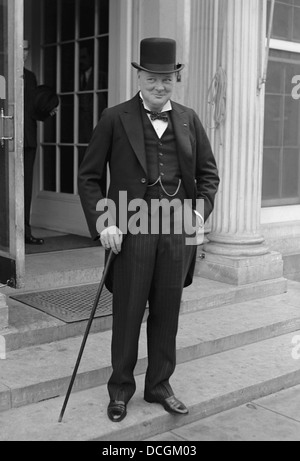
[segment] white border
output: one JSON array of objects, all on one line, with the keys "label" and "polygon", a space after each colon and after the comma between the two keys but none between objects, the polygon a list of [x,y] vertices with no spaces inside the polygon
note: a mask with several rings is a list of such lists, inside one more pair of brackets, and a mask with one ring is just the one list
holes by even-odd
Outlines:
[{"label": "white border", "polygon": [[298,53],[300,53],[300,43],[296,42],[292,42],[283,40],[271,39],[270,42],[270,49],[273,49],[283,51]]},{"label": "white border", "polygon": [[300,225],[300,205],[287,205],[289,206],[267,207],[261,209],[261,225],[267,224],[278,223],[290,222],[295,221],[299,221]]}]

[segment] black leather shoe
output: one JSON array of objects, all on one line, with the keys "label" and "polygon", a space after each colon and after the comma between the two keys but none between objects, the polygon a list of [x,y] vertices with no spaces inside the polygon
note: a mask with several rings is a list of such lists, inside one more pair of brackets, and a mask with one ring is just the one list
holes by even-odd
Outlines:
[{"label": "black leather shoe", "polygon": [[26,244],[35,245],[42,245],[44,244],[44,240],[42,239],[36,238],[32,236],[28,237],[25,237],[25,242]]},{"label": "black leather shoe", "polygon": [[111,400],[108,406],[107,413],[110,420],[114,422],[120,422],[126,417],[127,413],[127,407],[125,403],[126,402],[121,401]]},{"label": "black leather shoe", "polygon": [[145,394],[144,399],[149,403],[158,403],[162,405],[166,411],[172,414],[177,414],[185,415],[189,413],[189,412],[186,406],[173,395],[165,399],[159,399],[152,397],[146,396]]}]

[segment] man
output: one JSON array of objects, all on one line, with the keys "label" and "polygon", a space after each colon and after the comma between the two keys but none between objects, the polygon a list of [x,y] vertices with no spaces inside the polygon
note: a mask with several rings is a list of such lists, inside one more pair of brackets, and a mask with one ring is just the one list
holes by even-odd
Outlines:
[{"label": "man", "polygon": [[[79,173],[79,191],[92,237],[96,239],[99,232],[101,242],[106,250],[112,249],[116,255],[107,286],[113,293],[112,374],[108,383],[109,396],[108,417],[115,422],[121,421],[127,414],[127,404],[135,392],[134,370],[138,355],[138,345],[140,329],[147,301],[149,305],[149,314],[147,322],[148,366],[145,382],[144,397],[147,402],[160,404],[171,414],[185,414],[189,412],[184,404],[176,398],[169,382],[176,366],[176,339],[180,307],[183,288],[192,282],[197,246],[188,244],[186,232],[163,232],[160,223],[158,232],[133,232],[125,228],[119,217],[124,209],[124,193],[128,206],[135,199],[143,200],[149,207],[150,224],[157,216],[153,217],[150,204],[154,201],[170,201],[176,199],[181,203],[187,200],[195,208],[196,199],[202,199],[204,203],[203,216],[197,213],[197,229],[201,227],[212,211],[219,181],[215,160],[206,134],[194,111],[171,101],[177,75],[185,66],[176,65],[176,41],[168,39],[153,38],[141,40],[140,64],[131,63],[138,71],[140,91],[132,100],[104,111],[101,120],[96,128]],[[110,169],[109,203],[115,204],[116,214],[110,206],[108,227],[101,224],[101,217],[107,212],[101,204],[96,211],[98,201],[103,198],[99,184],[108,164]],[[174,225],[176,214],[171,212],[170,221]],[[129,211],[128,222],[133,218]]]},{"label": "man", "polygon": [[[32,196],[33,176],[37,145],[37,123],[33,116],[34,111],[33,104],[33,96],[37,86],[37,80],[34,73],[24,67],[24,187],[25,209],[25,244],[41,245],[44,244],[44,240],[33,236],[31,231],[30,218]],[[23,51],[24,55],[24,63],[26,62],[29,52],[29,44],[27,40],[24,40],[24,47]]]},{"label": "man", "polygon": [[[37,85],[37,80],[35,74],[24,67],[24,187],[25,209],[25,243],[32,245],[40,245],[44,244],[44,240],[33,236],[31,230],[30,217],[32,197],[33,176],[37,145],[37,120],[44,121],[47,117],[55,115],[57,105],[59,101],[56,95],[47,87]],[[29,42],[24,39],[23,46],[23,58],[25,63],[28,57],[29,51]]]}]

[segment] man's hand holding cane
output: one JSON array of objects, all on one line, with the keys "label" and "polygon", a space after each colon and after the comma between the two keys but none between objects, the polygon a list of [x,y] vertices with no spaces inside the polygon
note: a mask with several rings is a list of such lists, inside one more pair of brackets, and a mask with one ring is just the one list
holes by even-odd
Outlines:
[{"label": "man's hand holding cane", "polygon": [[103,247],[106,250],[112,249],[112,250],[115,254],[119,254],[121,252],[121,248],[123,240],[123,234],[121,230],[116,226],[110,226],[101,232],[100,236],[100,240]]}]

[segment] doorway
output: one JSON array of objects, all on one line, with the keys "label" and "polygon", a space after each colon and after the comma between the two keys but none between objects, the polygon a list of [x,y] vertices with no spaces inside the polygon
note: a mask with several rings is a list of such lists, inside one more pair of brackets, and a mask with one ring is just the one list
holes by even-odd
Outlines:
[{"label": "doorway", "polygon": [[22,24],[23,6],[22,0],[0,0],[0,202],[0,286],[5,285],[16,287],[22,285],[25,270],[24,265],[24,225],[23,198],[24,194],[22,148],[23,115],[23,62],[22,41],[23,29],[17,25]]},{"label": "doorway", "polygon": [[[77,183],[78,170],[95,127],[103,110],[108,106],[109,86],[110,9],[110,0],[25,0],[25,38],[32,40],[32,66],[36,73],[39,83],[52,87],[59,96],[60,104],[56,116],[39,124],[38,160],[36,165],[31,223],[33,227],[88,237],[88,230],[78,194]],[[30,37],[26,36],[26,24],[29,33]],[[41,24],[37,27],[32,27],[32,24]]]}]

